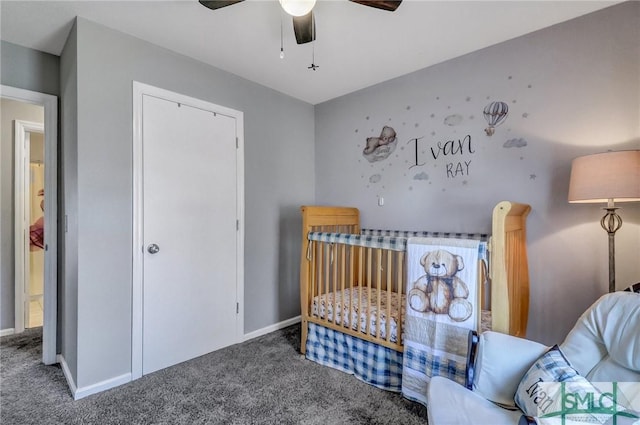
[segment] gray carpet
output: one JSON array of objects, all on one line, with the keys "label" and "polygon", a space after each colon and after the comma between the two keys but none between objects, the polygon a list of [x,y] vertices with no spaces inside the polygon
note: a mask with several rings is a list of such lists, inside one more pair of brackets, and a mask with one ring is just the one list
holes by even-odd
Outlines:
[{"label": "gray carpet", "polygon": [[309,361],[298,355],[300,326],[296,325],[151,374],[128,384],[73,402],[60,366],[41,365],[41,328],[26,331],[21,334],[2,337],[0,341],[0,421],[3,425],[16,424],[415,424],[427,424],[425,407],[402,398],[399,394],[383,391],[361,382],[354,377]]}]

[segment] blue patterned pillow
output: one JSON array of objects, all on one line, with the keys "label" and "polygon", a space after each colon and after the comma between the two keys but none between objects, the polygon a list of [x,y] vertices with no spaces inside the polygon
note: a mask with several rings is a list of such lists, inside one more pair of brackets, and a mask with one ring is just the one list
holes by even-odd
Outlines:
[{"label": "blue patterned pillow", "polygon": [[548,386],[543,383],[569,383],[570,388],[564,388],[574,392],[579,392],[596,390],[593,386],[572,367],[556,344],[536,361],[522,378],[515,395],[515,403],[527,416],[541,416],[551,412],[560,407],[560,386]]}]

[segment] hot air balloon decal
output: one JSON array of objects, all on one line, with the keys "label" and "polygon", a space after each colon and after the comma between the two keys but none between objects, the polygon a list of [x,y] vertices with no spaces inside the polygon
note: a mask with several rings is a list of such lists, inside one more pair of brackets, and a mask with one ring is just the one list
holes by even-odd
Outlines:
[{"label": "hot air balloon decal", "polygon": [[508,112],[508,105],[504,102],[499,101],[495,101],[490,103],[485,107],[483,112],[485,118],[489,125],[485,130],[487,136],[492,136],[495,131],[495,127],[499,125],[507,118]]}]

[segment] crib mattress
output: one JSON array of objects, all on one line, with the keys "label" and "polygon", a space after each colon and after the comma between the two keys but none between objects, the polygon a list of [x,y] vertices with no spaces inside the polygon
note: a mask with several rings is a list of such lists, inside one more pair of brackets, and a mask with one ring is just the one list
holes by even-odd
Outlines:
[{"label": "crib mattress", "polygon": [[[386,340],[387,330],[387,316],[388,292],[383,290],[379,291],[375,288],[355,287],[314,297],[312,305],[312,315],[325,319],[355,330],[360,326],[361,332],[367,334],[367,322],[369,326],[369,334],[377,336],[378,297],[380,300],[380,337]],[[404,317],[404,302],[400,302],[397,293],[392,292],[390,299],[390,342],[397,342],[398,317]],[[398,316],[400,304],[402,308],[402,316]],[[352,307],[349,315],[348,311],[350,306]],[[367,305],[371,306],[367,312]]]},{"label": "crib mattress", "polygon": [[[369,326],[369,334],[377,337],[377,322],[378,298],[380,298],[380,320],[381,324],[380,337],[386,340],[387,326],[387,305],[389,301],[388,292],[384,290],[379,291],[375,288],[355,287],[314,297],[312,304],[312,315],[329,321],[345,327],[350,327],[354,330],[358,330],[359,325],[362,333],[367,333],[367,322]],[[393,291],[390,298],[391,305],[390,312],[390,342],[397,342],[398,316],[402,318],[402,324],[404,329],[405,306],[404,297],[400,297]],[[484,309],[481,313],[481,332],[491,330],[491,312]],[[348,312],[350,305],[351,309],[350,315]],[[370,304],[370,311],[366,310]],[[399,316],[400,306],[402,310]]]}]

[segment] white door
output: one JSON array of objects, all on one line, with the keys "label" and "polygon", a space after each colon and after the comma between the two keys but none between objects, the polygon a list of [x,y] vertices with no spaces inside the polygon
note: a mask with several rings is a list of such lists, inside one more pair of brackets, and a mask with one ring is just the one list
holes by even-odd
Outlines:
[{"label": "white door", "polygon": [[237,300],[236,295],[237,273],[237,228],[236,119],[206,110],[144,94],[142,123],[143,189],[143,300],[142,373],[146,374],[213,351],[236,342]]}]

